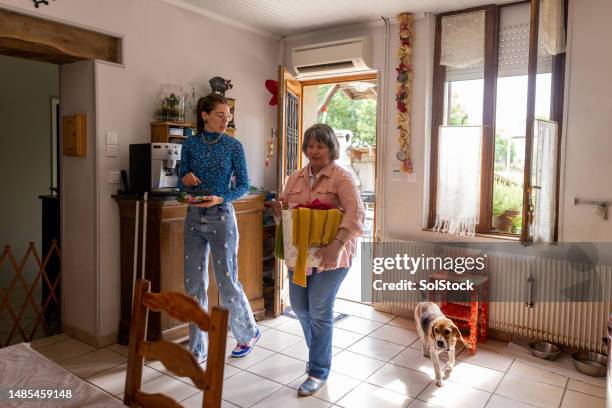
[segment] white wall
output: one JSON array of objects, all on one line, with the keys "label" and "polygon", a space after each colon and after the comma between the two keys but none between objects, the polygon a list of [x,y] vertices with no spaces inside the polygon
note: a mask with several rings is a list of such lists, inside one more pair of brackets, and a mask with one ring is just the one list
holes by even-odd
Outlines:
[{"label": "white wall", "polygon": [[[59,65],[52,64],[5,56],[0,56],[0,135],[0,149],[3,153],[3,157],[0,161],[0,174],[2,178],[0,185],[0,245],[11,245],[14,256],[19,260],[24,256],[30,241],[35,242],[37,250],[42,257],[41,233],[42,229],[42,203],[38,196],[48,194],[51,183],[51,145],[52,141],[51,122],[51,97],[59,97]],[[13,273],[0,273],[0,282],[6,282],[13,277]],[[27,263],[28,272],[34,271],[34,263]]]},{"label": "white wall", "polygon": [[565,157],[562,183],[560,232],[563,241],[612,242],[612,214],[608,221],[604,221],[591,206],[574,206],[574,197],[612,201],[612,68],[612,50],[609,41],[612,36],[612,26],[609,22],[609,18],[612,13],[612,3],[608,0],[570,0],[568,29],[568,50],[566,66],[566,97],[564,133],[565,145]]},{"label": "white wall", "polygon": [[[110,196],[118,190],[118,184],[108,184],[108,172],[128,168],[128,144],[150,141],[150,123],[153,119],[157,92],[161,84],[172,83],[184,85],[197,80],[202,86],[202,91],[209,92],[208,79],[218,75],[232,80],[234,87],[227,95],[237,99],[236,120],[238,138],[245,146],[251,184],[272,189],[275,185],[274,167],[265,167],[265,139],[276,124],[276,108],[268,105],[270,96],[264,85],[264,80],[277,78],[278,43],[275,38],[241,30],[212,20],[161,1],[143,0],[64,0],[34,9],[31,3],[20,0],[0,0],[0,6],[123,37],[123,66],[98,62],[94,63],[96,108],[95,124],[96,142],[90,146],[95,157],[95,180],[92,175],[91,183],[96,186],[95,268],[86,279],[93,279],[96,296],[89,300],[73,325],[103,343],[114,341],[119,319],[119,226],[118,209]],[[119,134],[119,158],[105,157],[105,135],[108,131]],[[95,314],[95,327],[91,327],[89,319],[91,313]]]}]

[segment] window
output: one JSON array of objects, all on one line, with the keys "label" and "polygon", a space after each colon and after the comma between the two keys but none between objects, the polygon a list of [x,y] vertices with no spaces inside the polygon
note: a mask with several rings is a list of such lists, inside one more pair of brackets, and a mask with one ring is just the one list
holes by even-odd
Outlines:
[{"label": "window", "polygon": [[[535,59],[533,31],[542,27],[532,27],[530,23],[539,10],[539,0],[532,0],[498,6],[491,6],[442,14],[437,19],[434,68],[432,146],[429,227],[439,231],[450,232],[449,225],[460,225],[452,230],[460,235],[473,233],[500,234],[514,236],[530,241],[541,229],[554,228],[551,240],[556,238],[556,217],[558,181],[557,159],[563,98],[564,52],[553,55],[540,45]],[[444,32],[449,26],[469,35],[462,40],[452,40],[452,52]],[[463,27],[469,14],[471,20],[477,20],[476,16],[484,16],[484,26],[471,22],[482,35],[469,38],[471,28]],[[549,204],[556,208],[541,210],[542,217],[554,217],[538,227],[533,215]],[[468,44],[477,44],[480,37],[483,44],[482,58],[478,59]],[[453,146],[461,146],[463,158],[458,158],[457,152]],[[474,131],[481,135],[479,144],[474,144]],[[471,178],[456,177],[459,170]],[[466,57],[466,64],[461,64],[462,52]],[[542,167],[553,165],[552,171]],[[550,172],[556,176],[551,182]]]}]

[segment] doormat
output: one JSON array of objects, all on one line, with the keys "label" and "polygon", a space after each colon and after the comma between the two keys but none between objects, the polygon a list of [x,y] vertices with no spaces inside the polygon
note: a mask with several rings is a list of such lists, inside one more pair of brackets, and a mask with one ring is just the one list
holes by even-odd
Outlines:
[{"label": "doormat", "polygon": [[[350,315],[343,313],[337,312],[333,312],[333,323],[339,322],[340,321],[348,317]],[[286,307],[282,314],[283,315],[287,316],[294,319],[298,319],[296,315],[291,306],[287,306],[289,307]]]}]

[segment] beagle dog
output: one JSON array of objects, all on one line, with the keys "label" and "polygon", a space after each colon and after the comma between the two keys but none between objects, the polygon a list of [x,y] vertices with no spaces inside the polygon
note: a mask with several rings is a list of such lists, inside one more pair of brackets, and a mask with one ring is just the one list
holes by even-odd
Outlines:
[{"label": "beagle dog", "polygon": [[[426,357],[431,357],[435,373],[436,383],[439,387],[443,385],[443,379],[448,379],[452,371],[455,364],[455,347],[458,340],[462,342],[467,348],[471,348],[470,344],[465,341],[457,327],[451,320],[444,315],[437,304],[432,302],[420,302],[415,309],[415,321],[418,333],[422,342],[423,355]],[[439,356],[444,351],[448,351],[448,362],[444,371],[443,376],[440,369]]]}]

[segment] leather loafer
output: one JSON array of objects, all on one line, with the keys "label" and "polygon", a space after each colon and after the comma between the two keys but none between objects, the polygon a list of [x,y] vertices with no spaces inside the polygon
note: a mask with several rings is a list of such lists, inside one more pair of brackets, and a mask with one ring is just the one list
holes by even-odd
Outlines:
[{"label": "leather loafer", "polygon": [[309,375],[306,380],[302,383],[297,392],[299,396],[309,396],[315,393],[324,385],[326,381],[321,379],[316,378]]}]

